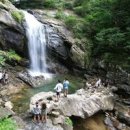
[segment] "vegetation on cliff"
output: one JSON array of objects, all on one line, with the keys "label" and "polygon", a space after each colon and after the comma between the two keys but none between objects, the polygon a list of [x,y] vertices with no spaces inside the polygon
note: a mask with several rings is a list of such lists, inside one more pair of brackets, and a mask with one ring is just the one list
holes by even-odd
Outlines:
[{"label": "vegetation on cliff", "polygon": [[22,59],[21,58],[14,50],[7,51],[9,52],[0,50],[0,66],[4,66],[6,64],[4,63],[8,61],[11,62],[9,61],[14,62],[18,62]]},{"label": "vegetation on cliff", "polygon": [[19,11],[12,11],[11,14],[14,19],[19,23],[21,23],[23,21],[24,17],[24,16],[23,12]]}]

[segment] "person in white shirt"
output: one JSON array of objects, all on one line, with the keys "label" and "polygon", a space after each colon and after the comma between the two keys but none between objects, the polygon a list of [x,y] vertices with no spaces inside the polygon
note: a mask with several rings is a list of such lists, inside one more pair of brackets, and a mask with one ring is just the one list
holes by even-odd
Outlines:
[{"label": "person in white shirt", "polygon": [[55,87],[54,89],[56,92],[57,97],[57,101],[59,101],[60,95],[61,91],[62,93],[63,85],[59,79],[58,82]]},{"label": "person in white shirt", "polygon": [[41,109],[38,102],[36,102],[35,106],[33,108],[33,113],[34,115],[33,120],[34,122],[38,122],[39,124],[40,120]]}]

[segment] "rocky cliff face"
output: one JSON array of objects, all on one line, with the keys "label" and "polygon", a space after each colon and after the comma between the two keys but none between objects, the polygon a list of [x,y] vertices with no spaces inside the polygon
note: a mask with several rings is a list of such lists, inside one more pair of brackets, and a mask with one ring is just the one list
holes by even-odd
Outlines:
[{"label": "rocky cliff face", "polygon": [[23,50],[25,50],[25,44],[26,38],[24,34],[25,34],[23,27],[12,17],[11,13],[14,11],[18,11],[9,1],[5,0],[2,3],[0,0],[0,48],[4,50],[8,50],[12,48],[13,49],[20,53],[21,54],[23,54]]},{"label": "rocky cliff face", "polygon": [[[45,10],[33,10],[32,12],[36,18],[44,24],[47,25],[46,28],[46,32],[48,40],[48,44],[47,45],[49,52],[52,55],[58,57],[58,59],[62,61],[69,67],[74,68],[84,68],[85,63],[84,60],[85,55],[83,49],[82,49],[76,45],[76,41],[72,33],[65,27],[64,23],[54,18],[56,14],[55,15],[55,10],[53,13]],[[51,17],[48,16],[51,15]]]},{"label": "rocky cliff face", "polygon": [[[60,21],[56,22],[56,20],[51,20],[51,18],[44,18],[44,11],[39,12],[35,11],[32,11],[35,13],[33,13],[37,18],[40,21],[46,26],[46,37],[47,41],[48,55],[52,58],[48,58],[48,64],[53,68],[51,65],[52,59],[56,59],[56,60],[61,62],[69,67],[75,67],[84,68],[84,53],[80,48],[75,45],[75,41],[71,33],[65,27]],[[6,50],[13,49],[17,52],[23,56],[27,56],[27,39],[25,33],[25,28],[24,28],[22,23],[17,22],[12,16],[12,12],[17,11],[15,12],[20,11],[12,5],[9,1],[5,0],[6,1],[0,2],[0,47],[2,50]]]}]

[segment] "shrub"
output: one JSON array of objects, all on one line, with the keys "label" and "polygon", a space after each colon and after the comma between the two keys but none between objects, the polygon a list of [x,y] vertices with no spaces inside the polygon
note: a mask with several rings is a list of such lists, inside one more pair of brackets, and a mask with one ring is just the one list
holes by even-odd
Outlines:
[{"label": "shrub", "polygon": [[14,19],[19,23],[21,23],[23,21],[24,17],[24,16],[23,12],[19,11],[12,11],[12,13],[11,14]]},{"label": "shrub", "polygon": [[0,54],[0,66],[4,66],[5,65],[5,61],[6,59],[2,56]]},{"label": "shrub", "polygon": [[45,0],[43,4],[45,7],[50,8],[56,8],[56,1],[54,0]]},{"label": "shrub", "polygon": [[8,118],[9,119],[0,120],[0,130],[16,130],[16,124],[13,120]]},{"label": "shrub", "polygon": [[73,31],[74,35],[78,38],[82,38],[84,36],[84,32],[85,22],[83,19],[79,19],[78,17],[74,16],[67,16],[65,20],[65,24],[67,25],[68,29]]},{"label": "shrub", "polygon": [[14,63],[14,61],[18,62],[22,59],[15,51],[11,50],[9,52],[1,51],[0,49],[0,66],[4,66],[6,61],[13,61]]},{"label": "shrub", "polygon": [[65,24],[66,24],[68,28],[72,29],[73,27],[73,25],[74,27],[77,21],[77,18],[75,16],[69,15],[71,16],[67,16],[65,20]]},{"label": "shrub", "polygon": [[84,16],[86,12],[83,7],[84,6],[79,6],[77,7],[76,7],[73,9],[75,13],[81,16]]},{"label": "shrub", "polygon": [[12,60],[19,61],[21,60],[21,58],[14,50],[10,50],[10,51],[6,53],[6,56],[8,60]]},{"label": "shrub", "polygon": [[68,117],[66,117],[65,120],[65,124],[70,125],[68,126],[73,126],[73,124],[72,120]]},{"label": "shrub", "polygon": [[56,12],[55,18],[60,19],[64,19],[65,18],[65,14],[61,11],[57,11],[57,14]]},{"label": "shrub", "polygon": [[68,9],[72,10],[73,8],[73,2],[68,1],[70,2],[65,2],[64,5],[65,8]]}]

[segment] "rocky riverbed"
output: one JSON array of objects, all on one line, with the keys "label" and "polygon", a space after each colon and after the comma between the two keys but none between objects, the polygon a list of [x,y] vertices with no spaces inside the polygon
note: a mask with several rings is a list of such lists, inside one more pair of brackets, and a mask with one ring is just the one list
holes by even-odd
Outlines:
[{"label": "rocky riverbed", "polygon": [[[54,92],[42,92],[38,93],[32,97],[30,99],[30,112],[36,101],[42,102],[46,102],[47,103],[48,111],[48,119],[46,124],[41,123],[37,124],[33,123],[32,120],[29,110],[26,109],[22,116],[18,116],[19,114],[12,111],[12,107],[16,107],[21,107],[21,109],[24,109],[24,105],[22,106],[16,106],[17,104],[14,106],[12,104],[10,101],[10,95],[19,92],[23,88],[24,88],[26,84],[18,78],[15,78],[19,75],[18,74],[12,67],[9,72],[10,81],[9,84],[5,85],[1,91],[1,92],[5,92],[1,99],[1,106],[5,106],[6,107],[1,107],[1,111],[6,114],[1,116],[1,118],[2,118],[6,116],[12,116],[12,120],[13,118],[17,123],[19,127],[20,128],[24,130],[40,130],[44,129],[55,130],[72,130],[74,125],[70,124],[67,123],[82,119],[84,124],[80,124],[81,126],[88,125],[83,129],[87,130],[88,126],[90,127],[90,130],[95,130],[94,127],[99,127],[97,126],[91,127],[85,122],[93,122],[93,116],[101,111],[104,112],[96,118],[98,118],[100,121],[100,117],[103,113],[103,117],[105,111],[111,111],[115,110],[117,113],[118,120],[123,123],[129,126],[129,120],[130,118],[127,112],[128,112],[128,106],[125,106],[118,100],[123,101],[121,98],[120,100],[118,96],[112,92],[116,90],[114,86],[110,86],[106,88],[102,86],[98,88],[92,88],[94,87],[88,88],[86,85],[86,88],[76,91],[76,93],[68,95],[68,97],[67,98],[62,95],[59,102],[55,102],[56,97]],[[16,87],[20,88],[16,92]],[[74,126],[74,129],[78,128],[78,126]],[[107,126],[102,126],[103,129]],[[19,99],[16,101],[19,102]],[[18,69],[19,71],[22,69]],[[13,85],[13,87],[9,86]],[[13,75],[14,73],[14,76],[10,76]]]}]

